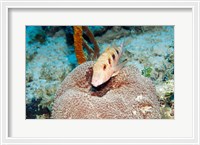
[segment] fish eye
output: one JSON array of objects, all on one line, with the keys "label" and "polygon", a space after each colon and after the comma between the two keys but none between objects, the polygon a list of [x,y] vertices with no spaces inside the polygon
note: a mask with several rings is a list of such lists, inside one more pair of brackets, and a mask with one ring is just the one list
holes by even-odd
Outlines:
[{"label": "fish eye", "polygon": [[103,70],[106,70],[106,64],[103,65]]},{"label": "fish eye", "polygon": [[115,60],[115,55],[113,53],[112,56],[113,60]]}]

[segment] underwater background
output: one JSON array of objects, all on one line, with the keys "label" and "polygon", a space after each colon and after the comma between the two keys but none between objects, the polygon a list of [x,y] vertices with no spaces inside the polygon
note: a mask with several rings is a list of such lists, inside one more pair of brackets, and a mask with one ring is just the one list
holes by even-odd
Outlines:
[{"label": "underwater background", "polygon": [[[55,98],[56,92],[67,75],[83,61],[94,60],[90,52],[83,46],[83,51],[84,59],[77,58],[79,52],[75,51],[76,41],[74,41],[75,35],[75,26],[26,26],[26,119],[46,119],[51,118],[52,106]],[[122,58],[127,59],[126,66],[134,65],[144,77],[150,78],[156,88],[156,92],[160,105],[160,111],[163,119],[174,119],[174,26],[89,26],[87,27],[94,36],[95,40],[98,44],[99,48],[99,53],[102,54],[108,46],[119,45],[125,40],[124,52]],[[82,32],[83,41],[91,48],[95,48],[95,44],[91,42],[89,36]]]}]

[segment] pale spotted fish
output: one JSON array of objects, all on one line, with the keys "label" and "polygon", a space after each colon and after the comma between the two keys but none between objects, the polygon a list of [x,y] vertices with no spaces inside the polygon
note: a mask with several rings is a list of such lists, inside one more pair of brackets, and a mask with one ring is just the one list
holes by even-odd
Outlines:
[{"label": "pale spotted fish", "polygon": [[118,62],[121,56],[123,51],[123,47],[124,43],[119,47],[117,47],[107,48],[97,60],[93,67],[93,73],[92,80],[91,84],[95,87],[97,87],[102,84],[106,82],[112,77],[118,74],[120,69],[123,67],[126,62],[124,62],[118,65]]}]

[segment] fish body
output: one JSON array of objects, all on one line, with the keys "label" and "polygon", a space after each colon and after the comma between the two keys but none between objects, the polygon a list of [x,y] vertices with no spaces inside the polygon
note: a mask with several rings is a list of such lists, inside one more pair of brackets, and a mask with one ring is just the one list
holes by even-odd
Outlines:
[{"label": "fish body", "polygon": [[117,47],[107,48],[97,60],[93,67],[93,73],[92,80],[91,84],[95,87],[97,87],[102,84],[109,80],[111,77],[117,75],[119,71],[124,65],[124,63],[123,63],[119,65],[118,66],[118,62],[122,54],[123,50],[123,44],[119,47]]}]

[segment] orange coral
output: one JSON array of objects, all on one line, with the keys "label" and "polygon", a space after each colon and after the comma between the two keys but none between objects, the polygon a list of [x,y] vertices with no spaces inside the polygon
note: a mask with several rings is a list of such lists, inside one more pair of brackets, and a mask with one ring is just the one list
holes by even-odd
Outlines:
[{"label": "orange coral", "polygon": [[74,26],[74,43],[76,56],[79,64],[80,64],[86,61],[86,60],[83,50],[82,45],[83,41],[82,36],[82,26]]},{"label": "orange coral", "polygon": [[[89,55],[90,57],[92,53],[93,55],[92,60],[97,59],[98,56],[99,58],[99,47],[97,41],[95,39],[93,34],[87,26],[74,26],[74,43],[76,56],[79,64],[80,64],[86,61],[86,59],[83,51],[83,47],[85,47]],[[89,46],[87,42],[82,36],[83,30],[86,35],[87,35],[90,40],[94,45],[94,50]]]}]

